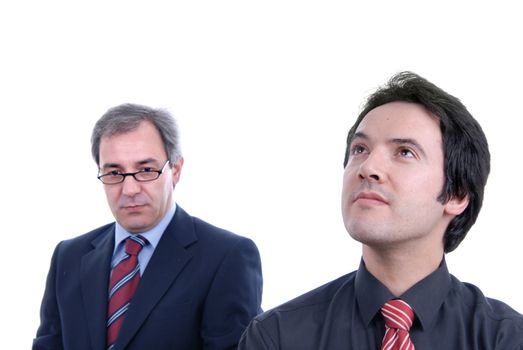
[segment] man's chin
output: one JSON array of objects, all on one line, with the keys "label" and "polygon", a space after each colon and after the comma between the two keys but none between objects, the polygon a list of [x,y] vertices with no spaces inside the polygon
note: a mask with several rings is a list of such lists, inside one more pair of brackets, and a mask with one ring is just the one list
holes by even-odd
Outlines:
[{"label": "man's chin", "polygon": [[121,226],[126,230],[131,233],[140,233],[146,231],[151,228],[151,223],[147,222],[142,219],[143,220],[135,220],[139,218],[126,218],[126,219],[118,221]]},{"label": "man's chin", "polygon": [[371,245],[375,244],[379,244],[388,238],[379,228],[379,227],[371,225],[363,225],[352,225],[347,228],[349,235],[355,240],[363,244]]}]

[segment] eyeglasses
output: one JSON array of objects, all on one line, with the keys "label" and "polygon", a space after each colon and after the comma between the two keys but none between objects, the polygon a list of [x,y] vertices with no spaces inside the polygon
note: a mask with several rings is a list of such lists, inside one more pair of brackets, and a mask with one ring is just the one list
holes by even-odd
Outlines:
[{"label": "eyeglasses", "polygon": [[120,173],[116,170],[112,171],[108,173],[97,176],[97,177],[102,183],[110,185],[115,184],[122,183],[127,176],[132,176],[136,181],[140,182],[144,182],[153,181],[159,178],[163,171],[165,167],[169,162],[169,160],[167,160],[162,167],[161,170],[156,170],[149,168],[135,172],[129,173]]}]

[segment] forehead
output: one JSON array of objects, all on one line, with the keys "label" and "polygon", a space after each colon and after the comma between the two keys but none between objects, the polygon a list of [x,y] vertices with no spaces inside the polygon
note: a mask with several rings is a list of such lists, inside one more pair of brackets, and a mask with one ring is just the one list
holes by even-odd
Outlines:
[{"label": "forehead", "polygon": [[437,141],[441,145],[441,137],[440,122],[438,117],[431,113],[423,106],[419,104],[408,102],[396,101],[379,106],[368,112],[356,129],[356,134],[363,133],[369,136],[399,138],[416,138]]},{"label": "forehead", "polygon": [[155,159],[161,161],[166,159],[166,154],[160,133],[152,123],[144,121],[139,124],[137,128],[127,132],[103,136],[100,143],[100,165],[107,163],[125,164],[138,162],[144,159]]}]

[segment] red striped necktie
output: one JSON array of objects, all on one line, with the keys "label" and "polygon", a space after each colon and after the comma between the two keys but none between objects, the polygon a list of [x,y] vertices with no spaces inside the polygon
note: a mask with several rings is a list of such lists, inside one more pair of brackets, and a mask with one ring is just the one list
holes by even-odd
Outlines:
[{"label": "red striped necktie", "polygon": [[107,318],[107,349],[112,349],[116,340],[126,312],[129,307],[132,298],[140,280],[140,268],[138,260],[138,255],[141,250],[148,242],[146,239],[139,235],[137,236],[129,236],[125,241],[125,254],[123,258],[115,264],[112,270],[109,287],[109,298]]},{"label": "red striped necktie", "polygon": [[382,343],[381,350],[414,350],[415,348],[410,338],[409,331],[412,325],[414,318],[414,313],[411,307],[407,303],[400,299],[394,299],[385,303],[381,309],[381,312],[384,318],[386,331]]}]

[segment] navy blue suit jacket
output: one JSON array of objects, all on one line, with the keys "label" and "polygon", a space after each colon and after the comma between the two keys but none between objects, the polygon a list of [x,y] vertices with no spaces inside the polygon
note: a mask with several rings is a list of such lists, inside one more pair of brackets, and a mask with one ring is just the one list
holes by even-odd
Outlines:
[{"label": "navy blue suit jacket", "polygon": [[[178,207],[174,216],[163,235],[150,260],[128,311],[115,346],[115,350],[147,349],[236,349],[239,338],[251,319],[261,311],[262,278],[260,256],[255,244],[250,240],[213,226],[186,213],[182,208]],[[76,238],[59,243],[53,255],[40,313],[41,323],[33,343],[33,350],[41,349],[102,350],[106,348],[106,316],[110,263],[114,246],[114,223],[99,228]]]}]

